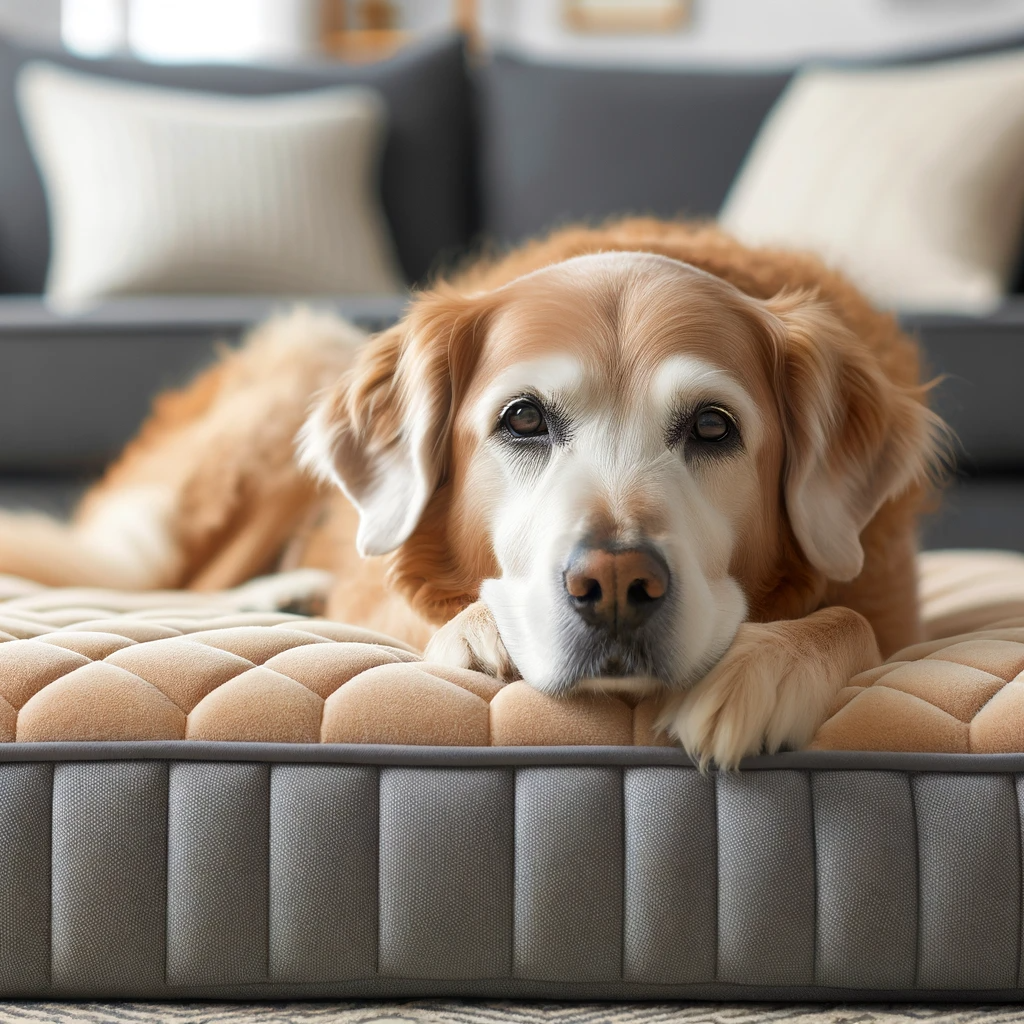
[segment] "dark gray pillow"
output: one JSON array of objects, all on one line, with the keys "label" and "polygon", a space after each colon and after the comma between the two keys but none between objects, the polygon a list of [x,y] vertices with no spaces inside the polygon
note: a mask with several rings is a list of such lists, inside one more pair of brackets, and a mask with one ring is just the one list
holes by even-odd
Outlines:
[{"label": "dark gray pillow", "polygon": [[500,53],[479,71],[481,114],[481,185],[485,234],[500,242],[514,242],[568,220],[596,220],[627,213],[699,217],[715,216],[763,120],[789,79],[790,73],[652,72],[546,64]]},{"label": "dark gray pillow", "polygon": [[410,282],[421,280],[438,260],[462,250],[476,229],[470,85],[460,39],[449,37],[415,46],[382,63],[351,65],[324,62],[306,67],[270,68],[224,65],[194,66],[151,65],[130,60],[83,60],[48,50],[29,48],[0,39],[0,293],[41,293],[49,256],[49,223],[41,181],[25,141],[14,98],[14,82],[22,64],[38,57],[95,74],[171,87],[240,95],[258,95],[293,92],[343,84],[366,84],[380,91],[388,105],[389,133],[382,164],[381,196],[403,268]]}]

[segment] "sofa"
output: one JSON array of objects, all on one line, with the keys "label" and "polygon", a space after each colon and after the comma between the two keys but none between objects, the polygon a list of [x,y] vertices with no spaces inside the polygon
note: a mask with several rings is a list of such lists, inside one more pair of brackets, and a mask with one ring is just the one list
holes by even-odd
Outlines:
[{"label": "sofa", "polygon": [[[0,505],[62,512],[135,431],[157,390],[181,383],[211,358],[216,341],[236,342],[250,325],[290,303],[292,296],[139,296],[109,300],[76,315],[60,315],[41,300],[49,251],[48,215],[40,176],[29,151],[15,101],[15,78],[25,62],[40,57],[99,75],[165,86],[240,95],[294,92],[336,84],[362,83],[378,89],[387,101],[389,126],[381,170],[381,197],[403,273],[413,286],[481,247],[512,244],[561,223],[632,213],[708,218],[716,215],[760,125],[791,77],[791,72],[642,71],[553,65],[505,52],[467,61],[461,39],[441,37],[420,44],[375,65],[316,64],[298,67],[158,66],[123,60],[84,60],[0,40],[0,366]],[[925,547],[1024,547],[1024,418],[1016,383],[1024,366],[1024,295],[1016,293],[990,316],[905,315],[905,327],[920,339],[930,372],[943,378],[935,402],[960,439],[959,461],[941,508],[924,526]],[[374,330],[401,315],[403,295],[308,298]]]}]

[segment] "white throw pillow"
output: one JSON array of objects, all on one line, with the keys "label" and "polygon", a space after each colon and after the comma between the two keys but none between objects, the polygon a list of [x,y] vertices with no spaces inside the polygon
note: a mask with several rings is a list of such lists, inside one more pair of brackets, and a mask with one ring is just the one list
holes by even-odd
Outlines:
[{"label": "white throw pillow", "polygon": [[44,182],[51,216],[52,248],[46,296],[59,304],[77,306],[109,296],[154,293],[205,293],[330,294],[395,292],[404,288],[378,195],[377,174],[385,121],[384,102],[374,91],[359,87],[339,87],[292,95],[236,98],[116,82],[36,61],[22,69],[17,85],[21,115]]},{"label": "white throw pillow", "polygon": [[1024,218],[1024,54],[1014,53],[925,65],[869,70],[808,70],[795,78],[765,122],[719,216],[720,225],[747,243],[812,250],[845,273],[878,303],[894,307],[979,312],[995,306],[1006,291],[1015,266]]}]

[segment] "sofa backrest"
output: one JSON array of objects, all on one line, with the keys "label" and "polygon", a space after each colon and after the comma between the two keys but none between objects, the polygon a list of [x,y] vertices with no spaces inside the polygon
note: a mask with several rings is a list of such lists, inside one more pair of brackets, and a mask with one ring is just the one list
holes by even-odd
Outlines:
[{"label": "sofa backrest", "polygon": [[389,128],[382,169],[382,199],[403,268],[410,283],[423,279],[440,258],[462,251],[476,232],[472,99],[461,39],[446,36],[409,48],[390,60],[366,65],[327,63],[285,68],[226,65],[193,66],[155,65],[129,60],[82,60],[60,52],[17,45],[0,38],[0,293],[41,293],[49,256],[49,221],[41,182],[25,139],[15,101],[15,80],[26,61],[43,59],[98,75],[177,88],[237,95],[254,95],[301,91],[346,84],[363,84],[379,90],[388,105]]},{"label": "sofa backrest", "polygon": [[[657,72],[536,60],[512,53],[499,53],[477,70],[481,219],[484,235],[498,244],[512,244],[561,224],[583,220],[591,223],[626,214],[650,214],[663,217],[715,218],[766,116],[790,80],[794,71],[666,70]],[[832,62],[849,67],[877,67],[934,62],[1024,48],[1024,37],[1018,35],[905,55]],[[1011,291],[1024,292],[1024,245]]]},{"label": "sofa backrest", "polygon": [[[367,84],[380,90],[389,106],[390,128],[382,169],[382,198],[406,277],[413,284],[463,254],[475,239],[509,245],[567,222],[600,220],[629,213],[714,218],[765,117],[793,75],[791,71],[665,70],[657,72],[548,62],[500,52],[481,59],[470,76],[460,39],[445,37],[414,45],[390,60],[362,66],[334,62],[290,67],[152,65],[130,60],[87,60],[0,40],[0,293],[40,293],[49,256],[48,217],[41,182],[25,140],[14,99],[15,76],[27,60],[42,58],[96,74],[172,87],[239,95],[300,91],[341,84]],[[1024,39],[1013,38],[948,51],[911,55],[900,64],[1024,47]],[[1024,261],[1015,291],[1024,290]]]},{"label": "sofa backrest", "polygon": [[514,243],[561,223],[582,219],[593,221],[626,213],[714,218],[766,115],[791,77],[790,73],[652,72],[542,63],[509,54],[499,54],[478,70],[482,220],[485,234],[502,243]]}]

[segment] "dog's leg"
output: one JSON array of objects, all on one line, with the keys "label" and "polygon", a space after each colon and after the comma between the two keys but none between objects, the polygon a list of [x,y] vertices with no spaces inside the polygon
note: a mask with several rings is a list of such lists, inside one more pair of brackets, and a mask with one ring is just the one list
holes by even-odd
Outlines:
[{"label": "dog's leg", "polygon": [[335,582],[334,574],[326,571],[310,568],[303,568],[256,578],[230,590],[240,610],[263,612],[283,612],[311,616],[321,616],[324,612],[328,595]]},{"label": "dog's leg", "polygon": [[162,492],[155,487],[123,490],[86,520],[66,523],[41,514],[0,512],[0,573],[25,578],[49,586],[85,586],[128,589],[151,589],[173,585],[180,567],[180,561],[168,534],[168,508]]},{"label": "dog's leg", "polygon": [[343,322],[299,310],[261,326],[239,350],[226,354],[184,389],[157,398],[154,412],[99,484],[88,492],[69,524],[44,517],[0,513],[0,574],[20,575],[44,584],[146,589],[182,587],[209,590],[231,587],[273,569],[275,558],[316,501],[316,489],[294,460],[294,438],[305,418],[311,396],[336,380],[347,368],[363,335]]},{"label": "dog's leg", "polygon": [[511,681],[520,677],[500,637],[496,622],[491,612],[483,602],[477,601],[467,607],[438,630],[427,644],[424,657],[426,661],[485,672],[506,681]]},{"label": "dog's leg", "polygon": [[800,619],[741,626],[731,647],[710,673],[679,701],[671,702],[661,722],[704,767],[711,759],[721,768],[734,769],[744,756],[806,745],[824,718],[835,695],[850,677],[881,662],[873,630],[864,617],[848,608],[834,607],[820,610]]}]

